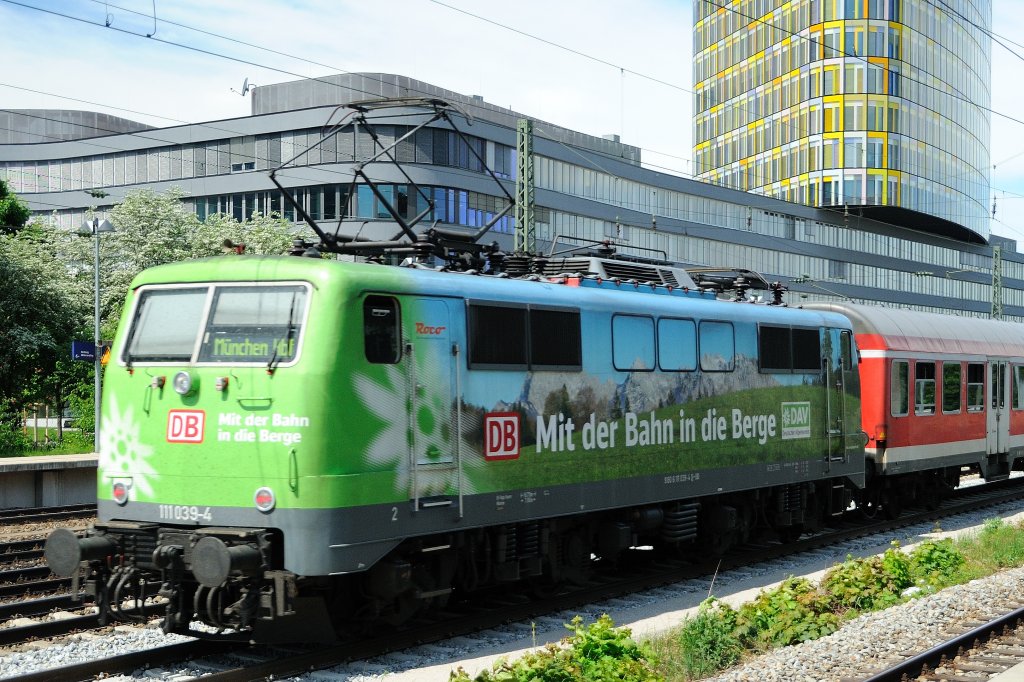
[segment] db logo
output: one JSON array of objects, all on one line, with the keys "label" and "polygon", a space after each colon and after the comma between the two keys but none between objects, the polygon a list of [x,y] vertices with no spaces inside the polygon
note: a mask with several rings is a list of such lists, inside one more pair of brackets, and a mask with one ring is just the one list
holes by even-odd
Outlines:
[{"label": "db logo", "polygon": [[520,419],[518,413],[489,413],[485,415],[484,422],[485,435],[484,440],[484,454],[486,460],[514,459],[518,458],[520,453]]},{"label": "db logo", "polygon": [[168,414],[168,418],[166,438],[167,442],[186,443],[202,443],[204,436],[205,412],[200,410],[171,410]]}]

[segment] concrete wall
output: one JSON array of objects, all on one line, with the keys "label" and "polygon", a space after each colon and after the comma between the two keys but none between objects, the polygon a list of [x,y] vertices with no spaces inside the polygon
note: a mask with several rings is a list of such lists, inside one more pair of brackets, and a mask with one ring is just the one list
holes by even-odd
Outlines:
[{"label": "concrete wall", "polygon": [[96,456],[75,456],[35,458],[13,458],[0,460],[0,509],[68,505],[96,503]]}]

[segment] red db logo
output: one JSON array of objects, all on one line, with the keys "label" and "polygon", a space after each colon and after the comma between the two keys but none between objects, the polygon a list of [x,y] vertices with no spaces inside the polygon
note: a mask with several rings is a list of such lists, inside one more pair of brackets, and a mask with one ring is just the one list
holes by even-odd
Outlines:
[{"label": "red db logo", "polygon": [[518,458],[520,453],[520,421],[518,413],[487,413],[484,419],[485,436],[484,441],[484,454],[486,460],[514,459]]},{"label": "red db logo", "polygon": [[204,436],[205,412],[200,410],[170,410],[168,414],[166,441],[174,443],[202,443]]}]

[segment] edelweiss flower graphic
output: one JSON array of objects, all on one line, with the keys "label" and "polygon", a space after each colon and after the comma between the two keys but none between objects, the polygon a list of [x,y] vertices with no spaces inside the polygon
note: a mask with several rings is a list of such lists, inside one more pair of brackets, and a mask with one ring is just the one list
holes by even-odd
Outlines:
[{"label": "edelweiss flower graphic", "polygon": [[[444,494],[457,478],[453,467],[442,466],[454,462],[456,432],[452,422],[450,397],[434,387],[447,384],[420,377],[420,388],[414,419],[408,419],[411,409],[409,380],[397,366],[386,366],[381,380],[358,374],[354,379],[355,392],[367,409],[383,423],[380,432],[367,444],[366,461],[376,468],[390,469],[395,472],[394,487],[395,492],[412,493],[412,466],[410,450],[415,454],[417,463],[421,465],[438,464],[438,468],[419,468],[415,474],[420,496]],[[469,451],[469,444],[463,440],[460,444],[464,453]]]},{"label": "edelweiss flower graphic", "polygon": [[122,412],[119,407],[116,396],[111,396],[104,411],[100,439],[99,468],[103,477],[109,479],[124,477],[132,477],[132,488],[145,497],[153,497],[152,481],[158,475],[149,460],[154,451],[153,447],[142,442],[140,438],[141,426],[134,418],[134,408],[130,405]]}]

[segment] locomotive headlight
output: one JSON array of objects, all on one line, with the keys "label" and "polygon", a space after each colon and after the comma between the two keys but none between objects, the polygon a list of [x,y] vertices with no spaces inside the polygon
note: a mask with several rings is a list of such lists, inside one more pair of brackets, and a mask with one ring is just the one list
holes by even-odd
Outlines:
[{"label": "locomotive headlight", "polygon": [[272,490],[268,487],[261,487],[254,493],[254,502],[257,509],[262,512],[266,513],[272,511],[276,504],[276,498]]},{"label": "locomotive headlight", "polygon": [[183,396],[188,396],[194,394],[198,389],[198,377],[193,378],[187,371],[180,371],[175,376],[173,380],[173,387],[176,392]]}]

